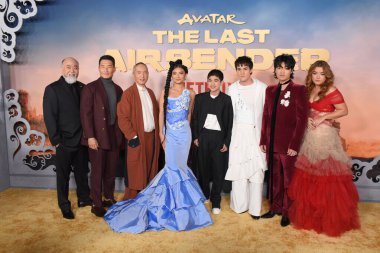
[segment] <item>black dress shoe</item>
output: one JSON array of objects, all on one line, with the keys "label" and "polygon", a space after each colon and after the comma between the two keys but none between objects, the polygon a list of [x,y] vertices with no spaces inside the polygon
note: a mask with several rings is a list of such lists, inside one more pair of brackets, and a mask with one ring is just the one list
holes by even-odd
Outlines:
[{"label": "black dress shoe", "polygon": [[290,221],[288,217],[286,216],[282,216],[281,221],[280,223],[282,227],[285,227],[289,225],[290,223]]},{"label": "black dress shoe", "polygon": [[72,211],[70,210],[72,209],[67,209],[69,210],[61,210],[62,214],[65,219],[74,219],[74,215]]},{"label": "black dress shoe", "polygon": [[260,218],[260,216],[256,216],[252,215],[250,216],[255,220],[261,219]]},{"label": "black dress shoe", "polygon": [[102,201],[102,206],[108,208],[112,206],[114,204],[118,202],[114,199],[106,199]]},{"label": "black dress shoe", "polygon": [[267,219],[272,218],[274,217],[276,213],[272,212],[274,211],[270,211],[266,213],[261,216],[261,218]]},{"label": "black dress shoe", "polygon": [[104,217],[104,216],[106,212],[106,210],[102,207],[92,206],[91,211],[94,214],[98,217]]},{"label": "black dress shoe", "polygon": [[92,200],[90,199],[82,201],[78,201],[78,206],[79,208],[87,206],[92,206]]}]

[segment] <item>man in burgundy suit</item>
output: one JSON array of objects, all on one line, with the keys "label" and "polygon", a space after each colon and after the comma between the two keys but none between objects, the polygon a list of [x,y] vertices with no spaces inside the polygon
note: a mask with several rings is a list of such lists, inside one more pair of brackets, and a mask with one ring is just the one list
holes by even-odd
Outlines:
[{"label": "man in burgundy suit", "polygon": [[[114,194],[116,168],[118,163],[119,153],[123,137],[117,123],[116,106],[121,97],[123,90],[111,80],[115,71],[115,61],[113,57],[108,55],[103,55],[99,60],[99,68],[100,78],[88,84],[83,88],[80,107],[83,132],[82,144],[89,146],[89,156],[91,164],[91,196],[93,200],[93,205],[91,212],[99,217],[103,217],[106,211],[103,207],[108,207],[115,203]],[[102,202],[102,191],[105,198]]]},{"label": "man in burgundy suit", "polygon": [[282,214],[281,226],[286,226],[290,224],[288,216],[288,209],[291,203],[287,193],[287,190],[293,175],[294,170],[294,166],[307,124],[308,108],[308,104],[307,91],[305,86],[296,84],[292,82],[294,68],[296,63],[292,55],[283,54],[274,58],[274,77],[279,81],[278,85],[269,86],[266,91],[266,95],[264,107],[260,145],[261,150],[267,154],[267,159],[269,171],[269,191],[270,211],[261,216],[263,218],[272,218],[276,214]]}]

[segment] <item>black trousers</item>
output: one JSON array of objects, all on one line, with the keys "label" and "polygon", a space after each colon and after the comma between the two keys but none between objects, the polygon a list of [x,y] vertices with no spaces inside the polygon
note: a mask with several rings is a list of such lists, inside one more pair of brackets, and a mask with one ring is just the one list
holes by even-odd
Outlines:
[{"label": "black trousers", "polygon": [[[226,158],[227,152],[220,152],[220,150],[223,146],[223,140],[221,132],[207,129],[203,129],[199,137],[198,163],[199,181],[202,190],[206,198],[211,200],[213,208],[220,208],[221,194],[224,182],[224,178],[226,173]],[[212,186],[210,191],[210,183],[212,180]]]},{"label": "black trousers", "polygon": [[71,204],[68,198],[69,187],[70,173],[73,169],[75,181],[77,186],[76,190],[78,201],[88,201],[90,198],[90,190],[88,184],[88,174],[89,170],[88,163],[88,152],[87,147],[81,146],[75,149],[71,148],[63,147],[61,144],[56,151],[56,169],[57,189],[58,203],[59,207],[63,210],[67,210],[71,208]]}]

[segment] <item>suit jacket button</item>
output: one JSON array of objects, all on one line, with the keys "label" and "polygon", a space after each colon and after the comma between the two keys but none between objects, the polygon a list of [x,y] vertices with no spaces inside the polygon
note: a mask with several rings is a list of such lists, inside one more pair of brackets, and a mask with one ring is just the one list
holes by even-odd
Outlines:
[{"label": "suit jacket button", "polygon": [[104,107],[101,108],[104,110]]},{"label": "suit jacket button", "polygon": [[106,118],[103,119],[106,120]]},{"label": "suit jacket button", "polygon": [[102,130],[105,130],[105,128],[102,128]]}]

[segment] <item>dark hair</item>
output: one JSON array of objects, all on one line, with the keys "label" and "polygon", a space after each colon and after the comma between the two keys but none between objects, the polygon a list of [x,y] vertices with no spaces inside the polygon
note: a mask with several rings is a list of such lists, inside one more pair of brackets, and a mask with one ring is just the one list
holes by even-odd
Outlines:
[{"label": "dark hair", "polygon": [[166,120],[167,112],[168,98],[171,80],[173,70],[177,68],[181,68],[185,71],[186,75],[188,72],[188,68],[184,65],[182,64],[182,60],[179,59],[175,61],[176,62],[170,61],[169,64],[170,66],[168,72],[165,84],[164,91],[164,101],[163,108],[164,116],[165,134],[166,136]]},{"label": "dark hair", "polygon": [[322,68],[325,75],[326,80],[325,81],[320,87],[321,87],[321,89],[318,93],[319,100],[323,98],[326,94],[329,88],[333,86],[334,82],[334,75],[331,69],[329,64],[325,61],[321,60],[318,60],[310,66],[307,76],[305,81],[309,97],[310,97],[311,91],[314,89],[315,85],[312,80],[312,74],[315,69],[315,68],[320,67]]},{"label": "dark hair", "polygon": [[248,66],[250,70],[251,69],[253,68],[253,62],[251,58],[247,56],[242,56],[238,57],[235,61],[235,68],[236,70],[238,66],[243,65]]},{"label": "dark hair", "polygon": [[294,74],[293,73],[296,62],[293,56],[288,54],[281,54],[274,59],[274,76],[277,80],[277,77],[275,71],[277,67],[281,67],[281,64],[284,63],[286,68],[291,69],[292,73],[291,71],[290,79],[292,79],[294,78]]},{"label": "dark hair", "polygon": [[115,66],[115,61],[114,57],[113,57],[110,55],[105,55],[101,56],[99,60],[99,64],[100,66],[100,62],[103,60],[108,60],[112,62],[114,68]]},{"label": "dark hair", "polygon": [[224,76],[222,72],[223,71],[221,71],[217,69],[214,69],[210,71],[207,76],[207,79],[211,77],[209,76],[214,76],[218,77],[220,81],[223,81]]}]

